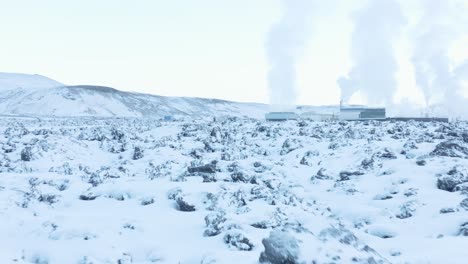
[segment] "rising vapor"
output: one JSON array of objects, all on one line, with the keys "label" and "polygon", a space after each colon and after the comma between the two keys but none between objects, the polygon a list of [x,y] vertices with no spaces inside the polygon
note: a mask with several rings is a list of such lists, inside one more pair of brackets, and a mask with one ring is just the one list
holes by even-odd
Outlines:
[{"label": "rising vapor", "polygon": [[266,50],[270,69],[268,73],[268,82],[270,93],[270,103],[276,107],[290,107],[294,105],[296,101],[297,92],[296,71],[296,64],[298,56],[302,53],[307,39],[310,25],[308,21],[312,12],[312,0],[282,0],[283,15],[279,22],[272,27],[267,37],[266,46]]},{"label": "rising vapor", "polygon": [[415,31],[412,42],[413,44],[413,55],[412,60],[415,71],[415,77],[417,84],[423,92],[425,99],[426,107],[430,108],[436,105],[441,105],[445,107],[448,113],[452,115],[465,115],[467,111],[465,106],[468,102],[460,95],[461,81],[465,76],[465,65],[454,66],[449,55],[450,46],[466,31],[462,18],[466,16],[467,9],[465,9],[455,1],[425,0],[421,2],[423,10],[423,15]]},{"label": "rising vapor", "polygon": [[459,81],[464,81],[468,80],[468,59],[466,60],[458,66],[456,68],[454,71],[455,76],[458,82]]},{"label": "rising vapor", "polygon": [[354,64],[347,77],[341,77],[338,81],[344,102],[349,104],[349,100],[355,92],[359,91],[366,97],[368,104],[382,104],[387,105],[392,102],[392,97],[396,89],[397,84],[395,74],[398,68],[394,53],[393,42],[400,33],[406,22],[399,5],[395,0],[369,0],[365,7],[354,15],[354,29],[352,34],[351,47],[351,57]]}]

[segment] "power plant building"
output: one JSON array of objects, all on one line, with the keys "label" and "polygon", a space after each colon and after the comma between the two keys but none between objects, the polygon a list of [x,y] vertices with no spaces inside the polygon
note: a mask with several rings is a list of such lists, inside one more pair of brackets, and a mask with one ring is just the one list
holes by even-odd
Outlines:
[{"label": "power plant building", "polygon": [[266,120],[269,121],[280,121],[295,120],[299,119],[299,117],[296,113],[292,112],[270,112],[265,115]]},{"label": "power plant building", "polygon": [[338,115],[334,113],[325,113],[309,112],[305,112],[300,115],[302,119],[316,121],[327,121],[338,120]]},{"label": "power plant building", "polygon": [[384,108],[377,108],[357,107],[340,107],[340,119],[343,120],[385,120],[386,118],[386,109]]}]

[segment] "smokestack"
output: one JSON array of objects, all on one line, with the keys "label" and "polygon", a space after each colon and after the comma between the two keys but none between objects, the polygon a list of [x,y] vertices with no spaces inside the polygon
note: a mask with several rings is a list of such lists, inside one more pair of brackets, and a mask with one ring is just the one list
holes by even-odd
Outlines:
[{"label": "smokestack", "polygon": [[312,0],[281,0],[283,10],[283,14],[280,20],[277,24],[273,25],[267,37],[266,46],[267,57],[270,65],[270,69],[268,73],[268,82],[270,94],[270,103],[276,108],[283,108],[278,110],[285,110],[284,108],[292,108],[296,102],[297,91],[296,72],[296,64],[298,56],[302,54],[309,31],[309,25],[308,20],[311,14],[312,8]]},{"label": "smokestack", "polygon": [[354,29],[352,34],[351,47],[351,57],[354,64],[347,77],[342,77],[338,79],[338,85],[340,86],[343,100],[347,103],[353,94],[360,90],[370,104],[383,104],[387,105],[392,102],[392,98],[396,89],[396,80],[395,76],[397,69],[397,62],[394,55],[394,48],[392,44],[401,31],[406,22],[399,5],[395,0],[369,0],[363,9],[354,14]]}]

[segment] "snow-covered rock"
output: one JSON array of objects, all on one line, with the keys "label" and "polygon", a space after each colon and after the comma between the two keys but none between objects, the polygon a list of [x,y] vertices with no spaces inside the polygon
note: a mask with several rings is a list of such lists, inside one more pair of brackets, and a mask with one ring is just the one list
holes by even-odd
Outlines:
[{"label": "snow-covered rock", "polygon": [[248,263],[466,263],[467,256],[468,160],[450,153],[461,153],[460,148],[445,144],[448,140],[462,146],[466,145],[463,136],[468,126],[464,121],[446,124],[410,122],[330,122],[290,121],[275,123],[240,117],[220,118],[187,116],[168,122],[147,118],[101,118],[89,117],[61,118],[0,117],[0,263]]}]

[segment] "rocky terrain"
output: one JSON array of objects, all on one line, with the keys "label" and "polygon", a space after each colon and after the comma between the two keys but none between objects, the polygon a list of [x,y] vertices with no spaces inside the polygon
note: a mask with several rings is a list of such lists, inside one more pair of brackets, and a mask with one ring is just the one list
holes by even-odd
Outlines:
[{"label": "rocky terrain", "polygon": [[172,122],[162,122],[156,119],[106,118],[71,118],[67,119],[4,117],[0,121],[0,263],[80,263],[197,263],[201,264],[230,263],[466,263],[468,256],[468,124],[463,122],[445,123],[392,122],[321,122],[293,121],[274,123],[245,118],[202,119],[182,118]]}]

